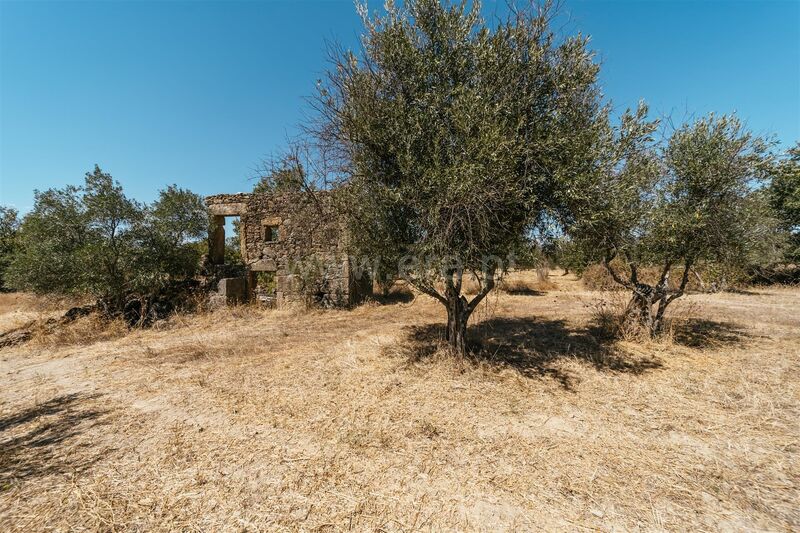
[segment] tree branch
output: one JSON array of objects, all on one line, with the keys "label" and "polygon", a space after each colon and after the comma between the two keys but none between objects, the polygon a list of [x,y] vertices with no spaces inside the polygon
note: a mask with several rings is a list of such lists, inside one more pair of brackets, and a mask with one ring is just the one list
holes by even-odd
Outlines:
[{"label": "tree branch", "polygon": [[676,292],[669,296],[666,303],[668,304],[683,295],[688,282],[689,275],[693,262],[691,259],[687,259],[685,263],[684,270],[679,287]]},{"label": "tree branch", "polygon": [[662,292],[666,292],[668,283],[670,270],[672,265],[672,261],[666,261],[660,275],[659,280],[657,285],[657,289]]},{"label": "tree branch", "polygon": [[486,272],[485,284],[484,282],[479,293],[468,303],[467,308],[468,312],[471,314],[474,310],[491,290],[495,287],[495,270]]},{"label": "tree branch", "polygon": [[409,277],[405,279],[423,293],[434,298],[442,303],[442,304],[447,305],[447,299],[432,287],[427,285],[423,282],[414,280]]},{"label": "tree branch", "polygon": [[626,288],[631,290],[635,290],[635,285],[631,282],[624,280],[614,269],[610,264],[616,256],[616,252],[612,253],[608,253],[604,256],[603,263],[604,266],[614,280],[616,282]]}]

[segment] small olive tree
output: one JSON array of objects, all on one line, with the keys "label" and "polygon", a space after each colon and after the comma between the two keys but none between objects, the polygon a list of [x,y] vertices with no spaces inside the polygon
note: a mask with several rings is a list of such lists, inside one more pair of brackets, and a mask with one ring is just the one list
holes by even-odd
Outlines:
[{"label": "small olive tree", "polygon": [[[711,115],[679,127],[660,151],[652,145],[651,134],[656,124],[645,121],[646,109],[641,108],[636,115],[627,114],[608,147],[607,165],[586,179],[570,231],[576,241],[606,268],[615,282],[631,291],[632,296],[626,312],[626,319],[640,325],[652,336],[660,332],[668,306],[685,292],[692,267],[702,261],[728,266],[745,257],[763,239],[761,219],[764,205],[755,189],[769,168],[768,143],[748,131],[736,117]],[[642,267],[657,267],[658,274],[654,282],[643,281],[641,274]],[[671,285],[670,277],[675,267],[681,272],[678,282]]]},{"label": "small olive tree", "polygon": [[[447,341],[458,354],[467,352],[466,329],[469,317],[502,275],[508,253],[523,247],[526,229],[537,220],[567,172],[585,155],[581,143],[594,134],[591,124],[599,110],[595,65],[582,37],[557,39],[548,28],[550,12],[546,6],[514,9],[511,17],[490,28],[480,15],[480,2],[452,4],[435,0],[408,0],[401,7],[388,3],[385,15],[371,18],[363,6],[360,10],[365,28],[360,55],[335,49],[332,54],[334,64],[315,101],[321,120],[314,130],[325,149],[338,162],[333,171],[345,185],[339,189],[351,227],[351,245],[358,254],[400,263],[399,273],[422,292],[438,300],[447,310]],[[481,287],[472,298],[463,295],[463,276],[472,275]]]}]

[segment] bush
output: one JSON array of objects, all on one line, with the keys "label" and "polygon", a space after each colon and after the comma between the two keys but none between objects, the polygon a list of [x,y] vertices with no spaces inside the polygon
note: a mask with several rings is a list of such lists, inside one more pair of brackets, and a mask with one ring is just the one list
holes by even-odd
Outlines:
[{"label": "bush", "polygon": [[15,248],[16,236],[18,226],[17,211],[11,207],[0,206],[0,290],[6,289],[5,278],[8,267]]},{"label": "bush", "polygon": [[[149,314],[150,302],[162,301],[163,293],[172,293],[195,275],[203,247],[197,244],[207,231],[208,223],[205,207],[200,197],[192,192],[172,186],[160,192],[158,200],[148,207],[126,197],[120,184],[96,166],[93,172],[87,173],[83,187],[70,186],[35,193],[34,209],[22,219],[15,241],[16,245],[8,270],[9,283],[15,288],[42,294],[65,295],[88,295],[96,299],[99,307],[108,316],[124,315],[129,322],[141,322]],[[175,305],[161,305],[162,310]]]}]

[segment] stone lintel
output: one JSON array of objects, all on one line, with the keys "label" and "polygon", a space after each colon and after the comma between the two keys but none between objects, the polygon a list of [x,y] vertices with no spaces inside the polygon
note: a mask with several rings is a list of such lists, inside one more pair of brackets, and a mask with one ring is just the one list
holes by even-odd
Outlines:
[{"label": "stone lintel", "polygon": [[239,216],[244,215],[247,211],[247,203],[223,203],[221,204],[212,204],[208,205],[208,213],[215,216]]}]

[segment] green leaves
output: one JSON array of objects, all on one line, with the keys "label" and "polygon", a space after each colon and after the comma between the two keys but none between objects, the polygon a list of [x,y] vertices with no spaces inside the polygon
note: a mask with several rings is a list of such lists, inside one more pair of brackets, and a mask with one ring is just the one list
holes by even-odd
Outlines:
[{"label": "green leaves", "polygon": [[784,159],[774,165],[770,171],[771,181],[768,190],[768,201],[779,219],[779,223],[782,229],[787,232],[790,245],[786,253],[786,260],[790,262],[800,262],[800,142],[793,147],[789,149]]},{"label": "green leaves", "polygon": [[253,193],[268,193],[297,192],[302,190],[307,184],[306,171],[300,159],[298,150],[294,148],[291,152],[275,161],[268,162],[266,166],[265,171],[253,189]]},{"label": "green leaves", "polygon": [[479,4],[453,4],[436,0],[419,0],[389,7],[385,16],[369,18],[364,7],[360,10],[365,26],[362,54],[334,52],[334,64],[315,102],[322,118],[318,136],[331,151],[339,154],[354,238],[352,243],[360,252],[375,256],[403,254],[442,257],[458,253],[467,269],[479,268],[485,255],[503,255],[521,245],[526,228],[557,202],[564,181],[584,169],[595,132],[592,126],[601,108],[595,82],[598,69],[581,36],[557,44],[547,27],[548,14],[522,11],[491,29],[480,16]]},{"label": "green leaves", "polygon": [[704,261],[730,265],[752,256],[749,252],[763,243],[768,230],[761,200],[754,191],[762,181],[770,159],[767,142],[751,134],[735,116],[708,116],[679,127],[664,145],[655,145],[652,136],[656,123],[646,121],[647,107],[641,106],[637,111],[624,114],[618,127],[600,137],[606,140],[599,145],[600,162],[596,171],[588,174],[576,183],[571,199],[573,221],[569,230],[577,244],[588,250],[600,248],[606,256],[621,255],[630,263],[644,266],[689,263]]},{"label": "green leaves", "polygon": [[750,133],[735,116],[716,116],[712,114],[691,124],[685,124],[673,134],[663,153],[667,174],[657,215],[662,225],[655,230],[675,236],[672,242],[663,252],[678,258],[687,257],[712,259],[725,256],[725,251],[738,248],[750,238],[745,229],[737,221],[747,218],[749,193],[763,181],[765,165],[769,159],[766,142]]},{"label": "green leaves", "polygon": [[15,209],[0,205],[0,289],[6,288],[6,272],[10,263],[12,256],[16,249],[16,240],[19,222],[17,217],[18,213]]},{"label": "green leaves", "polygon": [[127,295],[153,292],[166,280],[191,276],[195,272],[201,251],[194,243],[204,236],[207,228],[207,214],[201,198],[189,191],[172,186],[160,192],[159,199],[151,206],[144,206],[126,197],[120,184],[96,166],[93,172],[87,173],[83,187],[70,186],[35,193],[34,209],[23,218],[15,239],[16,245],[8,271],[9,280],[14,287],[41,293],[74,294],[89,294],[106,301],[113,309],[121,310]]}]

